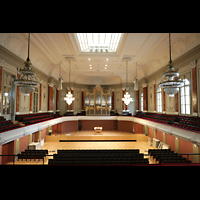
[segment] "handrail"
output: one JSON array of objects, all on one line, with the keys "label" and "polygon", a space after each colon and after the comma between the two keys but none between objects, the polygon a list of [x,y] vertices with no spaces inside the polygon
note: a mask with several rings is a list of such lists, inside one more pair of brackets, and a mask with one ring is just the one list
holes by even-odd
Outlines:
[{"label": "handrail", "polygon": [[[10,155],[0,155],[0,156],[4,157],[2,156],[13,156],[13,165],[15,165],[15,159],[14,159],[17,155],[17,157],[22,154],[16,154],[18,155],[12,154],[8,154]],[[27,154],[23,155],[25,157],[28,156],[26,157],[31,156],[41,156],[37,154],[26,155]],[[54,155],[50,155],[46,154],[46,156],[45,154],[42,160],[43,160],[43,166],[44,164],[44,157],[48,156],[52,156]],[[32,160],[30,159],[36,159],[34,158],[28,158],[28,159]]]},{"label": "handrail", "polygon": [[[178,154],[181,155],[187,155],[187,160],[189,160],[189,155],[194,155],[192,156],[197,155],[199,155],[200,157],[200,153],[185,153],[183,154]],[[22,154],[16,154],[18,155],[12,154],[8,155],[0,155],[1,156],[13,156],[13,165],[15,165],[15,159],[14,159],[17,155],[17,157]],[[27,156],[27,157],[30,156],[41,156],[37,154],[32,154],[30,155],[22,155],[26,157]],[[44,157],[49,156],[54,156],[52,155],[47,154],[45,155],[44,156],[42,160],[43,160],[43,166],[44,164]],[[149,154],[144,154],[144,156],[149,156]],[[36,159],[34,158],[28,158],[28,159],[32,160],[30,159]]]}]

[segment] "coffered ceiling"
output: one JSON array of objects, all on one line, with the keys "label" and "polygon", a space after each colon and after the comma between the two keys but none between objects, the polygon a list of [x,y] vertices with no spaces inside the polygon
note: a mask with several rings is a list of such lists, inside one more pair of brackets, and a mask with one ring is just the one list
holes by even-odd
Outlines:
[{"label": "coffered ceiling", "polygon": [[[121,58],[129,56],[133,58],[128,64],[128,79],[129,83],[133,83],[133,80],[136,75],[136,61],[138,65],[137,75],[139,80],[150,75],[165,66],[166,66],[169,60],[169,52],[168,33],[123,33],[116,52],[103,53],[87,52],[82,52],[76,36],[74,33],[31,33],[30,58],[34,67],[51,77],[58,79],[60,73],[65,83],[68,82],[69,62],[64,58],[71,56],[76,59],[71,64],[71,82],[82,84],[101,84],[101,85],[125,83],[126,79],[126,64]],[[172,60],[175,60],[195,47],[200,44],[200,33],[171,33],[172,51]],[[0,45],[4,47],[25,61],[27,57],[28,39],[28,33],[0,33]],[[61,62],[61,74],[59,68]]]}]

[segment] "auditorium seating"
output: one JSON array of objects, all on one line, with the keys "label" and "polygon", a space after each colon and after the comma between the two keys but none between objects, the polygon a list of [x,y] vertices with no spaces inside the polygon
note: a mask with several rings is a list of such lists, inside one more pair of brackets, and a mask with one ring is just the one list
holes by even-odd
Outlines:
[{"label": "auditorium seating", "polygon": [[48,120],[53,119],[55,117],[57,117],[57,115],[49,113],[50,112],[45,112],[47,113],[38,113],[30,114],[16,115],[15,119],[20,122],[22,122],[26,125],[32,124]]},{"label": "auditorium seating", "polygon": [[74,166],[79,165],[77,166],[83,165],[106,166],[117,166],[115,165],[122,166],[130,166],[140,164],[140,165],[145,164],[149,164],[148,159],[144,158],[144,155],[139,153],[139,149],[120,149],[122,150],[116,149],[99,149],[93,150],[95,149],[91,150],[57,150],[57,154],[53,154],[53,159],[49,159],[49,165],[65,165]]},{"label": "auditorium seating", "polygon": [[177,127],[193,131],[200,132],[200,119],[199,117],[191,116],[185,116],[173,115],[157,113],[152,113],[146,112],[144,113],[140,111],[141,112],[137,112],[135,116],[134,114],[134,117],[137,117],[145,119],[156,122],[161,123],[168,124]]},{"label": "auditorium seating", "polygon": [[64,113],[64,116],[74,116],[74,112],[70,111],[68,111]]},{"label": "auditorium seating", "polygon": [[149,149],[148,152],[151,157],[152,155],[154,159],[157,159],[155,160],[160,162],[158,163],[191,163],[191,161],[187,160],[177,153],[174,153],[176,152],[169,150],[171,149]]},{"label": "auditorium seating", "polygon": [[22,154],[18,154],[18,159],[23,159],[21,160],[26,159],[26,160],[29,159],[35,159],[33,160],[38,159],[44,159],[48,153],[48,150],[26,150],[22,152],[20,153]]},{"label": "auditorium seating", "polygon": [[6,120],[3,116],[0,116],[0,133],[6,131],[14,129],[20,127],[20,125],[18,124],[12,124],[14,123],[10,120]]}]

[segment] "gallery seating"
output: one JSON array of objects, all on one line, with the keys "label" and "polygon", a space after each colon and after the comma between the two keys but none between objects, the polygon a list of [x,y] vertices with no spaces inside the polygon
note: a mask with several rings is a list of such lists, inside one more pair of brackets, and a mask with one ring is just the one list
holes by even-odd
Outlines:
[{"label": "gallery seating", "polygon": [[139,149],[121,149],[123,150],[116,149],[118,150],[112,149],[98,149],[96,150],[57,150],[57,154],[53,154],[53,159],[49,159],[49,165],[73,165],[71,166],[78,165],[93,165],[97,166],[112,165],[117,166],[115,165],[126,166],[131,166],[135,164],[149,164],[148,159],[144,158],[144,155],[139,153]]},{"label": "gallery seating", "polygon": [[44,113],[40,113],[28,114],[20,115],[16,115],[15,119],[20,122],[22,122],[26,125],[32,124],[48,120],[53,119],[53,118],[58,115],[55,115],[51,116],[51,113],[48,112]]},{"label": "gallery seating", "polygon": [[140,111],[141,112],[137,112],[135,116],[134,114],[134,117],[137,117],[145,119],[156,122],[161,123],[168,124],[177,127],[182,128],[188,130],[199,132],[200,132],[200,119],[199,117],[191,116],[187,116],[171,115],[167,114],[155,113],[146,112],[144,113]]},{"label": "gallery seating", "polygon": [[20,125],[18,124],[12,124],[14,123],[10,120],[6,120],[3,116],[0,116],[0,133],[6,131],[14,129],[20,127]]}]

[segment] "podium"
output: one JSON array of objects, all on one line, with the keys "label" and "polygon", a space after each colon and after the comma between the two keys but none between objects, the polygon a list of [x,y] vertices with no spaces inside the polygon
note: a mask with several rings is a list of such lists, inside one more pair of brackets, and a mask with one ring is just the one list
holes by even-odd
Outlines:
[{"label": "podium", "polygon": [[102,134],[102,127],[94,127],[94,134],[98,133]]}]

